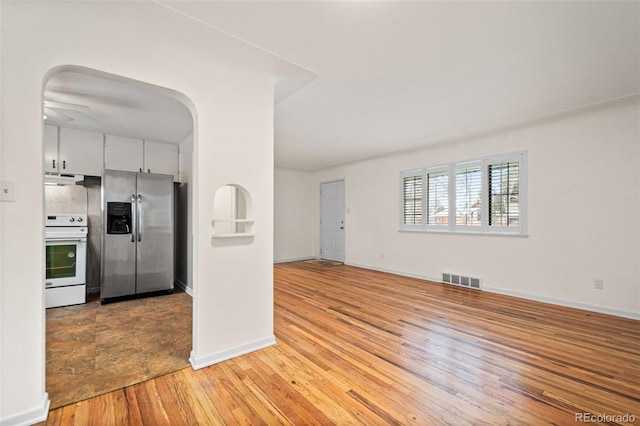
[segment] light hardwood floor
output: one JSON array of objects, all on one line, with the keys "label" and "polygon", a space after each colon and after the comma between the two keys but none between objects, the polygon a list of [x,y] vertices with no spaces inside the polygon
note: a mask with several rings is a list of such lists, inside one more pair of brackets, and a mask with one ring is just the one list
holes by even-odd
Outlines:
[{"label": "light hardwood floor", "polygon": [[46,425],[167,424],[175,425],[258,424],[451,424],[455,425],[504,424],[574,424],[577,412],[595,415],[633,415],[640,424],[640,322],[376,272],[347,266],[323,267],[297,262],[275,266],[275,329],[278,345],[196,371],[189,368],[52,411]]}]

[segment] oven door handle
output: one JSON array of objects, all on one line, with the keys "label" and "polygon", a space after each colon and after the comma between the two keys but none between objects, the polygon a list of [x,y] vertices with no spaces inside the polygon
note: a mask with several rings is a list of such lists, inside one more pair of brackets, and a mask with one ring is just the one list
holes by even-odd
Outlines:
[{"label": "oven door handle", "polygon": [[86,242],[86,238],[62,238],[56,239],[52,238],[48,238],[47,237],[46,242],[53,242],[57,243],[62,242]]}]

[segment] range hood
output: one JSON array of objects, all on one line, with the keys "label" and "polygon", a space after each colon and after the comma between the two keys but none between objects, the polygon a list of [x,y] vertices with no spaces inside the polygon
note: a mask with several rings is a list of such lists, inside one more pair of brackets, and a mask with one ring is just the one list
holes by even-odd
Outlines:
[{"label": "range hood", "polygon": [[46,174],[44,179],[45,185],[83,185],[84,181],[84,175],[59,174]]}]

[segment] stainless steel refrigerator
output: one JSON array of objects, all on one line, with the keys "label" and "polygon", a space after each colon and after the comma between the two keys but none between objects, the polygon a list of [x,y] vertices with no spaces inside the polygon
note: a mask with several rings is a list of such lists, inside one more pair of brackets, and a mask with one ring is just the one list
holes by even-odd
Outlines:
[{"label": "stainless steel refrigerator", "polygon": [[159,292],[171,292],[174,287],[174,242],[173,227],[174,221],[173,176],[167,175],[110,170],[103,170],[101,194],[102,200],[102,234],[100,299],[104,303],[135,295]]}]

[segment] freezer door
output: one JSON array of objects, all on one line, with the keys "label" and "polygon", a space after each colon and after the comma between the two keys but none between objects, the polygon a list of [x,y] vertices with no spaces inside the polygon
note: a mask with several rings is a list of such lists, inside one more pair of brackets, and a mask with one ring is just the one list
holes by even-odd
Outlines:
[{"label": "freezer door", "polygon": [[173,203],[173,176],[138,172],[136,206],[138,215],[137,220],[137,293],[144,293],[163,290],[172,290],[174,286],[174,270]]},{"label": "freezer door", "polygon": [[136,174],[132,172],[108,170],[104,170],[102,177],[102,231],[101,270],[100,297],[104,300],[110,298],[136,294],[136,266],[135,262],[136,254],[135,227],[130,234],[122,233],[118,234],[112,233],[107,233],[107,226],[106,222],[108,202],[131,203],[131,215],[135,215],[135,203],[132,203],[136,194]]}]

